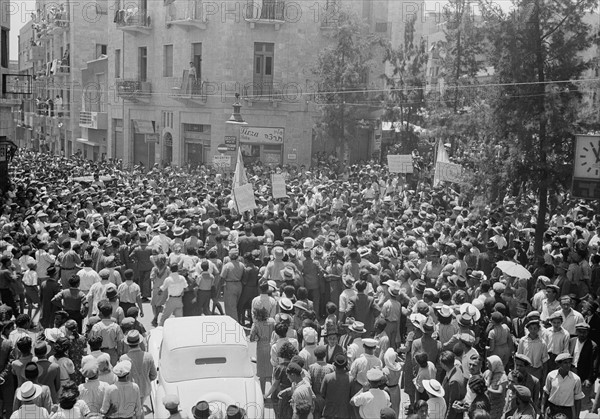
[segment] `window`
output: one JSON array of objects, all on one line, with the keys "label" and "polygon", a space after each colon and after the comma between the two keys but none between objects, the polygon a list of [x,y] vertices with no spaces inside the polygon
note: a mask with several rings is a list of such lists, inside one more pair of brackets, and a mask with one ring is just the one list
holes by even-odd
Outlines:
[{"label": "window", "polygon": [[144,82],[147,80],[147,47],[139,47],[138,50],[138,71],[139,81]]},{"label": "window", "polygon": [[120,49],[116,49],[115,52],[115,78],[121,78],[121,51]]},{"label": "window", "polygon": [[256,96],[268,96],[272,93],[273,83],[274,51],[274,43],[255,43],[254,61],[253,94]]},{"label": "window", "polygon": [[196,76],[197,80],[201,80],[202,78],[202,43],[193,43],[192,46],[192,61],[196,70]]},{"label": "window", "polygon": [[100,58],[103,55],[107,56],[107,45],[105,44],[96,44],[96,59]]},{"label": "window", "polygon": [[173,45],[165,45],[164,47],[163,60],[164,58],[163,76],[166,77],[173,77]]},{"label": "window", "polygon": [[0,47],[0,67],[8,68],[9,62],[9,39],[8,34],[9,36],[8,30],[1,28]]}]

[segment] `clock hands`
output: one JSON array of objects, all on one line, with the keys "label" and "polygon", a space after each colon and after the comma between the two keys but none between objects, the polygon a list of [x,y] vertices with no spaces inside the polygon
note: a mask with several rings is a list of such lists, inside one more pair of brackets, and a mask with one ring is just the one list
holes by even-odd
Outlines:
[{"label": "clock hands", "polygon": [[593,143],[590,143],[590,145],[594,154],[596,161],[596,163],[600,163],[600,146],[597,150]]}]

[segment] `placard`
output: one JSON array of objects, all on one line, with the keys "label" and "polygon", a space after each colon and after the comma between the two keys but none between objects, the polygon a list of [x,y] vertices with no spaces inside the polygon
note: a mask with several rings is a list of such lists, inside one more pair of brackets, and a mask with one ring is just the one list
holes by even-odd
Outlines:
[{"label": "placard", "polygon": [[254,193],[252,184],[248,183],[247,184],[234,188],[234,195],[236,202],[238,210],[241,213],[258,208],[255,201]]},{"label": "placard", "polygon": [[258,127],[240,127],[240,142],[253,143],[283,144],[284,138],[284,128]]},{"label": "placard", "polygon": [[226,168],[231,167],[231,155],[219,154],[213,156],[213,166],[223,168],[228,167]]},{"label": "placard", "polygon": [[285,180],[283,174],[272,174],[272,195],[274,199],[283,198],[287,198],[286,185]]},{"label": "placard", "polygon": [[445,181],[455,183],[463,183],[463,169],[461,165],[452,163],[442,162],[437,162],[435,168],[437,176],[440,181]]},{"label": "placard", "polygon": [[412,155],[388,155],[388,167],[390,173],[413,173],[413,162]]}]

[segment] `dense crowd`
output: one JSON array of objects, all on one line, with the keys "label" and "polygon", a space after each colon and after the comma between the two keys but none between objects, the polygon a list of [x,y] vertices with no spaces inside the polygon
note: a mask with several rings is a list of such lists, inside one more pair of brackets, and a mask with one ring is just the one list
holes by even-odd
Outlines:
[{"label": "dense crowd", "polygon": [[[571,202],[547,221],[542,257],[533,252],[534,204],[529,197],[506,198],[498,209],[472,204],[447,185],[433,187],[425,182],[410,190],[404,178],[375,163],[350,166],[322,157],[311,168],[249,166],[247,175],[253,185],[259,209],[239,215],[232,193],[232,176],[201,167],[190,172],[176,167],[125,170],[115,161],[94,162],[20,151],[11,163],[11,187],[1,198],[0,233],[0,321],[0,396],[4,418],[141,418],[148,410],[146,400],[157,371],[146,346],[147,331],[137,318],[152,315],[152,327],[161,327],[170,316],[229,315],[246,328],[250,341],[257,341],[257,374],[267,402],[272,403],[277,418],[397,418],[406,415],[420,419],[497,419],[578,418],[583,410],[598,412],[599,398],[595,389],[600,373],[600,308],[600,215],[586,204]],[[217,418],[201,395],[192,412],[179,412],[177,395],[167,395],[163,400],[172,417]],[[288,199],[271,198],[271,171],[285,175]],[[244,418],[243,407],[230,406],[221,417]]]}]

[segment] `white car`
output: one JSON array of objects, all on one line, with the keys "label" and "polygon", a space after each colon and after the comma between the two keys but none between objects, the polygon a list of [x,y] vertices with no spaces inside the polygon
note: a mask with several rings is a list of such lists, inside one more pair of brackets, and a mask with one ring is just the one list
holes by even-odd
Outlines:
[{"label": "white car", "polygon": [[248,340],[243,328],[229,316],[196,316],[190,317],[169,318],[164,326],[151,330],[147,348],[153,356],[158,370],[158,376],[152,386],[151,400],[155,419],[164,419],[169,417],[169,413],[164,407],[162,400],[167,393],[179,395],[181,412],[192,418],[192,408],[200,401],[209,402],[212,414],[219,412],[221,417],[225,417],[227,406],[235,405],[245,410],[248,418],[253,419],[263,418],[264,410],[264,401],[259,382],[255,375],[255,368],[249,354]]}]

